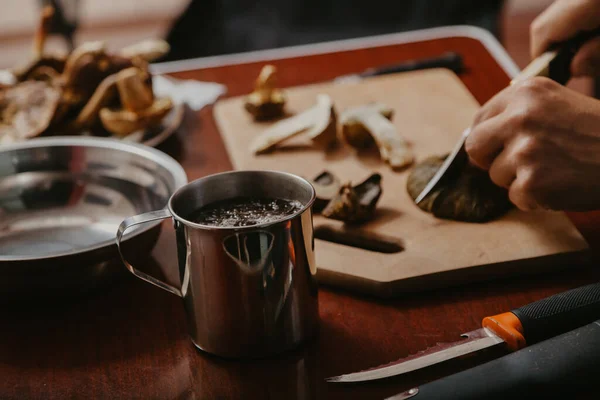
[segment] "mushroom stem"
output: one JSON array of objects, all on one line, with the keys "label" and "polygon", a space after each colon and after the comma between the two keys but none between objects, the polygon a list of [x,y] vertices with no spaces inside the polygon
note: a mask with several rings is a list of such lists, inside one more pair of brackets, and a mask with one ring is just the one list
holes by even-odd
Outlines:
[{"label": "mushroom stem", "polygon": [[93,125],[97,118],[101,109],[109,104],[116,94],[117,78],[118,74],[113,74],[104,79],[96,89],[90,99],[78,115],[73,123],[73,128],[77,130]]},{"label": "mushroom stem", "polygon": [[50,30],[50,25],[54,16],[55,12],[54,8],[49,5],[43,8],[41,13],[40,18],[39,24],[35,34],[34,40],[34,44],[33,49],[35,58],[41,58],[43,54],[46,40]]},{"label": "mushroom stem", "polygon": [[136,112],[149,108],[153,104],[154,100],[152,89],[146,82],[147,75],[135,66],[121,71],[118,73],[117,86],[122,105],[125,110]]}]

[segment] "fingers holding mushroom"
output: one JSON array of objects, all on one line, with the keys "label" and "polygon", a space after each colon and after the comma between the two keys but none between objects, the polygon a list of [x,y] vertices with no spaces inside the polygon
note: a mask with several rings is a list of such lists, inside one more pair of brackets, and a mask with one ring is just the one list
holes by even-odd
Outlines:
[{"label": "fingers holding mushroom", "polygon": [[[435,217],[468,222],[485,222],[496,218],[502,215],[512,207],[506,189],[496,186],[491,180],[487,172],[470,165],[465,165],[456,179],[446,182],[435,189],[419,203],[418,207],[427,212],[432,213]],[[432,156],[417,164],[409,176],[407,182],[407,191],[414,201],[443,163],[447,156],[440,157]]]}]

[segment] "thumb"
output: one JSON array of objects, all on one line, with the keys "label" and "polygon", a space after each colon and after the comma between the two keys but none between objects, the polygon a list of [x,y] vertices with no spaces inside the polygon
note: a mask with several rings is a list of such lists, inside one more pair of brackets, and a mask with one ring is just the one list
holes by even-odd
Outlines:
[{"label": "thumb", "polygon": [[600,76],[600,38],[596,38],[584,44],[574,58],[571,67],[572,76]]}]

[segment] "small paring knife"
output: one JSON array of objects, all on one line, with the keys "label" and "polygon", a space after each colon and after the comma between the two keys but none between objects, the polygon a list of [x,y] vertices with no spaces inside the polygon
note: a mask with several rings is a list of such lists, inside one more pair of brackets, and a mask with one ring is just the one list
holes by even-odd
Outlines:
[{"label": "small paring knife", "polygon": [[[548,77],[563,85],[567,83],[571,77],[570,69],[572,61],[577,52],[585,42],[595,37],[600,36],[600,29],[587,32],[582,32],[572,39],[562,44],[552,48],[534,60],[519,74],[511,81],[510,85],[533,77]],[[454,179],[468,161],[468,157],[465,150],[465,143],[470,133],[470,127],[463,132],[460,139],[442,165],[414,201],[418,204],[422,201],[437,187],[443,182]]]},{"label": "small paring knife", "polygon": [[327,382],[350,383],[376,380],[404,374],[494,346],[504,346],[509,350],[514,351],[556,336],[592,322],[600,318],[600,283],[578,288],[543,299],[506,313],[484,318],[482,322],[482,328],[460,335],[465,339],[451,343],[443,343],[391,363],[358,372],[327,378]]}]

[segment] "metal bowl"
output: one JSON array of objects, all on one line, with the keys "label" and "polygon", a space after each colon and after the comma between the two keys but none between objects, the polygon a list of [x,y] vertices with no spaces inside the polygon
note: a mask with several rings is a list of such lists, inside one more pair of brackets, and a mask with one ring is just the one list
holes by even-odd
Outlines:
[{"label": "metal bowl", "polygon": [[[54,137],[30,140],[26,142],[0,147],[0,293],[43,293],[86,288],[114,273],[114,261],[119,258],[114,239],[119,223],[126,217],[164,207],[172,193],[187,182],[185,172],[175,160],[160,151],[141,145],[112,139],[73,137]],[[130,231],[125,240],[135,248],[134,255],[147,256],[154,246],[160,231],[159,223],[152,223]]]}]

